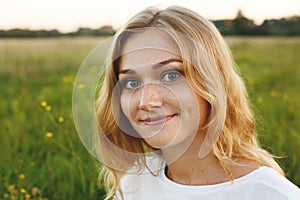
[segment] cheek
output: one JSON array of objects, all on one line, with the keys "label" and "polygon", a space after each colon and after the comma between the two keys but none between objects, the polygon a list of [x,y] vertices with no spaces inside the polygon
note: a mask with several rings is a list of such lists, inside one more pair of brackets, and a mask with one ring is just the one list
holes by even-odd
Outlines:
[{"label": "cheek", "polygon": [[124,94],[122,93],[120,97],[120,102],[122,110],[126,117],[130,120],[135,111],[137,107],[138,106],[136,101],[133,95],[129,94]]},{"label": "cheek", "polygon": [[196,95],[193,91],[188,85],[184,85],[184,87],[177,88],[176,93],[176,97],[182,107],[181,109],[184,110],[191,112],[195,112],[193,111],[197,110],[198,104],[198,100]]},{"label": "cheek", "polygon": [[128,113],[129,109],[128,98],[126,95],[121,94],[120,99],[121,108],[126,117],[128,117],[129,111]]},{"label": "cheek", "polygon": [[202,127],[207,121],[207,119],[209,111],[209,105],[206,100],[205,100],[200,96],[196,94],[193,90],[189,88],[184,88],[186,89],[181,91],[186,91],[180,93],[177,98],[179,99],[184,122],[189,122],[189,124],[193,124],[193,126],[198,126]]},{"label": "cheek", "polygon": [[201,108],[199,106],[197,102],[197,97],[192,93],[186,93],[180,100],[181,109],[182,113],[184,119],[190,121],[190,122],[195,121],[197,124],[200,120],[200,117],[202,113],[200,113]]}]

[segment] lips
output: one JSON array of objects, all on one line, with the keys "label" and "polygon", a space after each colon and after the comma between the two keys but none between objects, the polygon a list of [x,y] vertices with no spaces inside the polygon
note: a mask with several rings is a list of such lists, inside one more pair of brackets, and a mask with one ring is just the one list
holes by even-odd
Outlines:
[{"label": "lips", "polygon": [[154,126],[156,125],[160,125],[165,123],[176,116],[176,114],[174,114],[172,115],[159,116],[155,117],[147,118],[143,120],[141,120],[144,124],[149,126],[150,125]]}]

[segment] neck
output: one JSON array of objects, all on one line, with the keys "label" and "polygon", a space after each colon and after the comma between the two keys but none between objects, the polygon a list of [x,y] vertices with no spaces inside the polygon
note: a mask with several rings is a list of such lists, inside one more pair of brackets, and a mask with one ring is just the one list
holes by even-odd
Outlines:
[{"label": "neck", "polygon": [[163,155],[166,160],[167,164],[167,168],[166,173],[167,177],[175,182],[182,184],[189,185],[203,185],[214,184],[224,182],[230,180],[230,177],[226,174],[224,170],[221,166],[217,158],[210,152],[206,157],[199,159],[199,152],[202,142],[198,142],[203,140],[203,135],[201,139],[201,134],[198,135],[200,136],[196,135],[196,136],[191,144],[185,152],[178,158],[174,160],[174,153],[179,147],[175,147],[162,151]]}]

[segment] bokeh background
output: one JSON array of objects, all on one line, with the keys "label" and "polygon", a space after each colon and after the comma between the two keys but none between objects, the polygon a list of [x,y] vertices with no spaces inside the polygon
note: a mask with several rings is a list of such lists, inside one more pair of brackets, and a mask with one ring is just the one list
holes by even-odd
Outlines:
[{"label": "bokeh background", "polygon": [[[232,51],[233,56],[239,68],[248,90],[253,109],[256,115],[258,135],[262,146],[275,155],[291,181],[300,186],[300,22],[300,2],[291,0],[229,1],[133,1],[95,1],[91,0],[81,1],[54,1],[45,2],[34,0],[13,0],[0,2],[0,153],[0,199],[102,199],[105,193],[98,178],[99,164],[83,146],[75,129],[72,114],[72,96],[73,84],[77,71],[84,59],[95,46],[112,35],[126,20],[145,7],[156,4],[179,5],[193,9],[203,16],[212,20],[224,36]],[[82,90],[85,85],[78,85]]]}]

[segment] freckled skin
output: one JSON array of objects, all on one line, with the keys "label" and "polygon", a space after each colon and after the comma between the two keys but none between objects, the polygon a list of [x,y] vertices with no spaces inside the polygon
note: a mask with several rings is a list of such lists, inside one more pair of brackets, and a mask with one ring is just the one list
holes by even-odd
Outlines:
[{"label": "freckled skin", "polygon": [[[137,33],[126,41],[121,59],[119,71],[123,71],[132,70],[130,72],[119,74],[119,81],[131,79],[138,80],[139,87],[132,89],[126,89],[122,90],[120,101],[122,110],[132,126],[149,145],[156,148],[164,148],[174,146],[181,148],[181,144],[186,140],[192,141],[198,131],[198,127],[202,127],[207,118],[208,108],[208,104],[203,98],[198,96],[189,85],[183,74],[174,80],[169,80],[168,75],[166,79],[164,74],[169,70],[183,71],[184,67],[181,62],[173,62],[153,68],[153,65],[169,59],[180,60],[182,59],[176,45],[162,32],[155,30],[148,30],[140,33]],[[169,77],[177,77],[170,73]],[[166,119],[161,119],[163,115]],[[134,70],[134,74],[130,73]],[[185,148],[189,144],[185,144]]]}]

